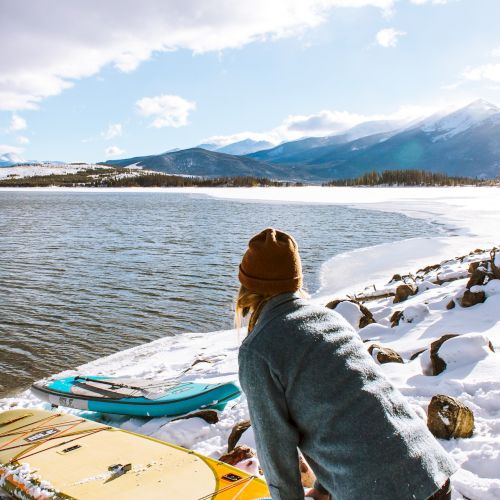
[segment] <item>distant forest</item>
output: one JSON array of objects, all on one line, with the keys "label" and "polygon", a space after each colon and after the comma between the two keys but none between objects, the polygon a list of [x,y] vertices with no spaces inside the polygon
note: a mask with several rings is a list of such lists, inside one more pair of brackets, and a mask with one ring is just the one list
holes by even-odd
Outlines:
[{"label": "distant forest", "polygon": [[197,177],[187,177],[157,173],[147,173],[131,176],[123,176],[127,171],[120,169],[104,169],[88,169],[73,173],[26,177],[20,178],[11,175],[5,179],[0,180],[0,187],[48,187],[52,186],[63,187],[196,187],[244,187],[267,186],[291,186],[302,185],[301,183],[283,182],[249,176],[207,178]]},{"label": "distant forest", "polygon": [[382,172],[373,171],[351,179],[333,180],[323,184],[325,186],[378,186],[382,185],[395,186],[454,186],[477,185],[490,185],[497,184],[499,181],[483,180],[466,177],[453,177],[443,173],[437,173],[420,170],[386,170]]},{"label": "distant forest", "polygon": [[[107,169],[103,168],[91,168],[72,173],[25,177],[19,177],[11,175],[4,179],[0,179],[0,187],[110,187],[240,187],[273,186],[277,187],[300,186],[305,185],[300,182],[277,181],[266,178],[247,176],[208,178],[204,177],[190,177],[151,172],[137,173],[131,176],[128,170],[120,168]],[[483,180],[465,177],[452,177],[445,174],[418,170],[392,170],[380,172],[373,171],[352,179],[332,180],[323,184],[323,186],[458,186],[474,185],[478,186],[499,185],[500,180]]]}]

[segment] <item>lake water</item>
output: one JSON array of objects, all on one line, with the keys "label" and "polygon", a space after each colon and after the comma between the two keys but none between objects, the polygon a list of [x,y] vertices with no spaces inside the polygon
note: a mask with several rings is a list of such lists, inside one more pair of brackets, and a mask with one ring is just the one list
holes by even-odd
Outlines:
[{"label": "lake water", "polygon": [[34,380],[108,354],[165,336],[197,331],[206,332],[232,327],[232,301],[238,288],[237,268],[250,236],[268,226],[274,226],[292,233],[299,243],[307,288],[312,292],[318,288],[320,265],[333,255],[360,247],[417,236],[438,234],[438,226],[397,214],[326,205],[258,203],[219,200],[195,195],[164,192],[103,192],[27,191],[0,191],[0,396],[27,386]]}]

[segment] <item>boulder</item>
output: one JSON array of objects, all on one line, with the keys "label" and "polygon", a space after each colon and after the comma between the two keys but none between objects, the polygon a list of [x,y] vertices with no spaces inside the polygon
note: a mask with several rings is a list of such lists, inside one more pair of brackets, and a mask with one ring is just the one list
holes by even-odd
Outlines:
[{"label": "boulder", "polygon": [[481,303],[485,302],[486,296],[484,291],[474,292],[469,291],[471,290],[466,290],[463,295],[461,302],[462,307],[470,307],[475,305]]},{"label": "boulder", "polygon": [[397,352],[392,349],[385,347],[383,347],[377,344],[373,344],[368,348],[368,352],[381,364],[390,363],[404,363],[403,359]]},{"label": "boulder", "polygon": [[454,309],[456,305],[454,300],[453,299],[446,305],[446,309],[449,310]]},{"label": "boulder", "polygon": [[474,286],[487,284],[486,283],[490,280],[491,274],[487,272],[487,270],[482,266],[477,268],[472,272],[470,277],[465,287],[469,290]]},{"label": "boulder", "polygon": [[418,290],[417,286],[413,284],[401,284],[396,289],[396,293],[394,298],[393,303],[398,303],[402,302],[406,300],[411,296],[416,294]]},{"label": "boulder", "polygon": [[435,437],[443,439],[460,438],[468,438],[472,436],[474,429],[474,415],[471,409],[456,399],[446,395],[435,395],[432,399],[428,407],[428,414],[427,425],[429,429]]},{"label": "boulder", "polygon": [[231,452],[235,447],[239,440],[241,436],[251,425],[250,420],[245,420],[240,422],[239,422],[233,427],[228,439],[228,452]]},{"label": "boulder", "polygon": [[403,315],[403,311],[399,310],[397,310],[390,316],[391,327],[395,327],[399,325],[399,323]]},{"label": "boulder", "polygon": [[172,421],[180,420],[184,419],[195,418],[195,417],[200,418],[204,420],[210,424],[214,424],[218,422],[219,418],[218,413],[214,410],[204,409],[206,410],[201,410],[197,411],[172,419]]},{"label": "boulder", "polygon": [[363,328],[369,324],[376,323],[372,313],[367,307],[355,300],[351,299],[337,299],[330,302],[325,306],[333,310],[335,310],[339,304],[345,302],[349,302],[355,304],[359,309],[360,313],[360,317],[357,325],[352,326],[358,326],[359,329]]},{"label": "boulder", "polygon": [[432,370],[432,375],[437,375],[444,371],[446,367],[446,363],[443,359],[438,356],[439,349],[443,343],[450,339],[459,336],[456,334],[448,334],[444,335],[437,340],[431,343],[430,348],[430,355]]},{"label": "boulder", "polygon": [[242,461],[247,460],[256,456],[256,452],[251,448],[247,446],[243,445],[237,446],[231,451],[222,455],[219,459],[219,461],[232,465],[235,465]]}]

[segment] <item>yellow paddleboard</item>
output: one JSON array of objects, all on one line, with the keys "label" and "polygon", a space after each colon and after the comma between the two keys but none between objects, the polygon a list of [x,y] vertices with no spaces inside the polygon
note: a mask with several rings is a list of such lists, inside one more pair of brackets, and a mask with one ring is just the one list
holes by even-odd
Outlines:
[{"label": "yellow paddleboard", "polygon": [[234,467],[177,446],[126,431],[110,427],[72,415],[32,409],[22,409],[0,413],[0,487],[19,498],[39,499],[148,500],[253,500],[270,496],[264,481]]}]

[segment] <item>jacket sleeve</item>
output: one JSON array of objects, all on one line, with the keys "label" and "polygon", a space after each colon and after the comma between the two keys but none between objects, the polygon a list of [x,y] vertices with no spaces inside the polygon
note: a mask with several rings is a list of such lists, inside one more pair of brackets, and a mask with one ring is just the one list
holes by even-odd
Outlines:
[{"label": "jacket sleeve", "polygon": [[240,383],[248,401],[251,422],[254,430],[258,457],[271,493],[273,500],[304,500],[304,491],[301,483],[297,447],[299,443],[299,433],[289,416],[284,391],[276,375],[266,361],[257,353],[250,348],[241,346],[239,356]]}]

